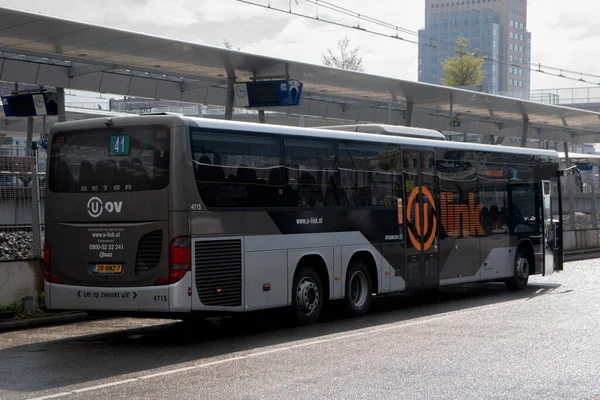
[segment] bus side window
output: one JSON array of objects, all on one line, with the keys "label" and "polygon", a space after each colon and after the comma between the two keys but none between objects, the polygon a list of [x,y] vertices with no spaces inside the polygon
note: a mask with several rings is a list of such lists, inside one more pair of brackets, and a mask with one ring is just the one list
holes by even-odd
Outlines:
[{"label": "bus side window", "polygon": [[398,194],[402,192],[396,181],[400,176],[399,157],[389,145],[357,143],[348,141],[339,144],[338,149],[339,153],[340,185],[340,198],[343,202],[345,197],[350,205],[361,206],[392,206],[396,205]]},{"label": "bus side window", "polygon": [[284,170],[280,167],[277,167],[270,169],[269,176],[267,183],[268,188],[265,192],[267,192],[266,205],[271,206],[283,206],[285,198],[285,187]]},{"label": "bus side window", "polygon": [[265,207],[282,205],[284,197],[282,182],[280,177],[279,187],[273,189],[270,184],[277,181],[275,171],[281,167],[281,143],[279,138],[275,136],[251,133],[208,132],[191,130],[192,152],[196,157],[200,156],[199,160],[194,162],[196,182],[201,198],[208,207]]},{"label": "bus side window", "polygon": [[337,151],[335,143],[326,140],[304,139],[284,139],[285,157],[289,180],[288,185],[289,189],[286,194],[286,206],[291,207],[338,207],[337,196],[327,196],[328,187],[331,195],[331,190],[336,188],[330,186],[331,178],[337,176],[336,161]]}]

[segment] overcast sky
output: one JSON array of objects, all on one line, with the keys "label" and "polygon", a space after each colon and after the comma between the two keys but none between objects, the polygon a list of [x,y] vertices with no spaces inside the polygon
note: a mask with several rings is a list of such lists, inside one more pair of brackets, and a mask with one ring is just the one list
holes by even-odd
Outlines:
[{"label": "overcast sky", "polygon": [[[335,48],[337,41],[344,36],[350,37],[353,45],[360,45],[366,72],[417,81],[417,45],[311,20],[245,4],[232,0],[0,0],[0,5],[97,24],[188,41],[222,46],[225,38],[244,51],[313,63],[320,63],[322,53],[329,48]],[[528,29],[532,34],[532,62],[600,75],[600,0],[529,0]],[[416,31],[424,26],[424,0],[328,0],[333,3],[363,14],[411,30]],[[583,86],[593,86],[560,78],[554,78],[538,73],[532,73],[532,89]],[[315,7],[304,0],[292,0],[292,9],[315,16]],[[319,17],[356,25],[357,19],[333,14],[321,8]],[[270,0],[271,6],[288,9],[290,0]],[[362,26],[389,32],[363,22]],[[269,0],[248,0],[266,5]],[[596,91],[600,97],[600,86]]]}]

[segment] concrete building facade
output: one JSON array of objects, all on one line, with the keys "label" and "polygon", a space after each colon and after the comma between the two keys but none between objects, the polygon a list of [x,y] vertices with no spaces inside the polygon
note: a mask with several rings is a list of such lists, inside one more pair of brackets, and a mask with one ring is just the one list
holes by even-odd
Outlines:
[{"label": "concrete building facade", "polygon": [[520,98],[528,99],[530,90],[530,72],[531,36],[527,29],[527,7],[526,0],[463,0],[459,1],[425,0],[425,28],[419,31],[419,81],[440,84],[443,77],[442,62],[448,57],[455,55],[454,46],[458,37],[464,37],[470,41],[470,50],[489,58],[484,64],[485,78],[480,89],[486,92]]}]

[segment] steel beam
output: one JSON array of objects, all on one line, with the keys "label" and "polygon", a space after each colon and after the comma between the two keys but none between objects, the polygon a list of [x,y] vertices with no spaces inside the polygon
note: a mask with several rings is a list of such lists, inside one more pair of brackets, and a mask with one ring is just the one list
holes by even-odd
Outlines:
[{"label": "steel beam", "polygon": [[208,82],[204,81],[196,81],[194,82],[185,82],[180,85],[180,91],[183,92],[196,90],[201,89],[209,88],[211,87],[215,87],[215,83]]},{"label": "steel beam", "polygon": [[69,68],[68,77],[71,78],[98,72],[104,72],[112,70],[117,69],[116,65],[109,66],[97,65],[84,65],[86,66],[72,67]]}]

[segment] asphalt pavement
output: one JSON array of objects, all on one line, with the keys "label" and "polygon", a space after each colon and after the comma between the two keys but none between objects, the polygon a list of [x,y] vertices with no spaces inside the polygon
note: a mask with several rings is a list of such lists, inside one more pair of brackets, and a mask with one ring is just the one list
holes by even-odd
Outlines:
[{"label": "asphalt pavement", "polygon": [[490,399],[600,399],[600,259],[566,263],[565,272],[548,277],[532,277],[527,290],[511,293],[501,284],[472,285],[443,289],[438,292],[378,299],[369,315],[356,319],[342,319],[333,307],[318,325],[302,328],[289,327],[280,312],[252,315],[236,320],[214,320],[192,326],[179,322],[159,320],[122,319],[94,320],[63,325],[0,333],[0,399],[62,398],[67,399],[288,399],[305,398],[328,399]]}]

